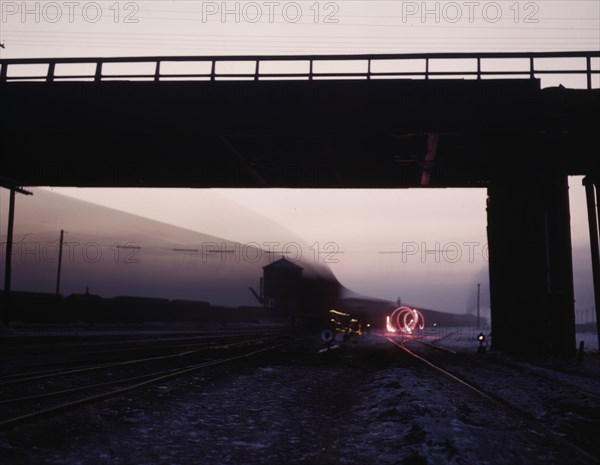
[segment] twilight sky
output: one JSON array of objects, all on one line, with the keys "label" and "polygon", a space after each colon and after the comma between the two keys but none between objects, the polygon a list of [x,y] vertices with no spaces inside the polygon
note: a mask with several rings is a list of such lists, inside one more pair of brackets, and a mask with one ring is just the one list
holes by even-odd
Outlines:
[{"label": "twilight sky", "polygon": [[2,57],[66,56],[260,54],[341,53],[408,53],[413,52],[597,50],[599,43],[600,4],[596,0],[486,1],[469,2],[431,1],[424,2],[363,0],[319,1],[203,1],[191,0],[171,1],[149,0],[127,1],[13,1],[1,0],[2,24],[1,40],[6,44]]},{"label": "twilight sky", "polygon": [[[13,2],[1,0],[0,5],[0,57],[100,56],[314,54],[509,51],[597,50],[600,46],[600,1],[403,2],[383,1],[216,2],[184,1]],[[241,242],[281,242],[293,237],[303,241],[305,258],[319,250],[318,261],[326,261],[341,282],[356,292],[390,299],[401,298],[416,305],[454,312],[473,311],[476,283],[483,283],[483,306],[489,305],[485,251],[485,190],[311,191],[287,190],[136,190],[54,189],[52,191],[188,229]],[[572,219],[577,308],[593,307],[584,197],[580,178],[571,178]],[[262,227],[267,218],[291,233],[271,238]],[[4,240],[6,227],[6,190],[0,194],[0,228]],[[543,79],[542,85],[581,86],[581,80]],[[230,216],[222,205],[238,204]],[[25,212],[17,207],[17,228]],[[35,201],[35,197],[19,200],[18,204]]]}]

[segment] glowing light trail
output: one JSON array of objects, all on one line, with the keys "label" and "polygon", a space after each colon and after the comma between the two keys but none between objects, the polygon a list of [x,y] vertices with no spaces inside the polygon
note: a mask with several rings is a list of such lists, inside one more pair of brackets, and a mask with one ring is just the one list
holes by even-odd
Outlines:
[{"label": "glowing light trail", "polygon": [[415,309],[412,309],[408,307],[398,307],[392,312],[391,316],[386,316],[386,328],[388,332],[393,333],[399,332],[411,334],[417,329],[421,330],[424,329],[425,322],[422,313]]},{"label": "glowing light trail", "polygon": [[386,330],[390,333],[394,333],[396,332],[396,328],[392,325],[390,319],[390,315],[386,316]]}]

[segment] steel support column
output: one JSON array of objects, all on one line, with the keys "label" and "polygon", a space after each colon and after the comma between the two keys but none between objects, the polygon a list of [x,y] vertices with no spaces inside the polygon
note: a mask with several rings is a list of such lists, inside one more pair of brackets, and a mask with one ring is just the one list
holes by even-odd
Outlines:
[{"label": "steel support column", "polygon": [[500,176],[490,184],[488,192],[488,232],[490,289],[492,320],[493,348],[514,353],[540,355],[547,354],[570,355],[575,352],[574,308],[568,191],[567,179],[565,175],[543,174],[530,172]]},{"label": "steel support column", "polygon": [[593,280],[595,303],[597,329],[599,342],[600,342],[600,258],[599,233],[598,228],[597,205],[600,208],[597,204],[597,187],[590,177],[586,177],[583,181],[586,189],[586,194],[588,215],[588,219],[592,265]]},{"label": "steel support column", "polygon": [[548,308],[551,312],[551,352],[556,355],[574,355],[576,351],[573,270],[568,179],[567,175],[557,175],[546,181],[546,206],[548,253],[548,275],[549,279],[548,296]]}]

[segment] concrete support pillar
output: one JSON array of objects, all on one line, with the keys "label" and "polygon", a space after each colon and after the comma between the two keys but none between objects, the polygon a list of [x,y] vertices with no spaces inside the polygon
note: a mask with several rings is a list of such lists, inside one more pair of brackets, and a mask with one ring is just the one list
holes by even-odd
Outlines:
[{"label": "concrete support pillar", "polygon": [[542,355],[547,354],[570,355],[575,353],[574,298],[570,230],[570,218],[567,177],[563,175],[542,175],[538,173],[523,173],[500,176],[491,183],[488,192],[488,231],[490,290],[492,318],[493,349],[528,355]]}]

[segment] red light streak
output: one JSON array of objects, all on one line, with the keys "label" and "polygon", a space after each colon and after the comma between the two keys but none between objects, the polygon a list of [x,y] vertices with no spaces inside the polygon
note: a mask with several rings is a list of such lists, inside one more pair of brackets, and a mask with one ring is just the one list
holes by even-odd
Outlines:
[{"label": "red light streak", "polygon": [[388,332],[393,333],[401,332],[403,333],[412,334],[417,329],[423,330],[425,322],[422,313],[415,309],[412,309],[408,307],[398,307],[392,312],[391,316],[386,316],[386,328]]}]

